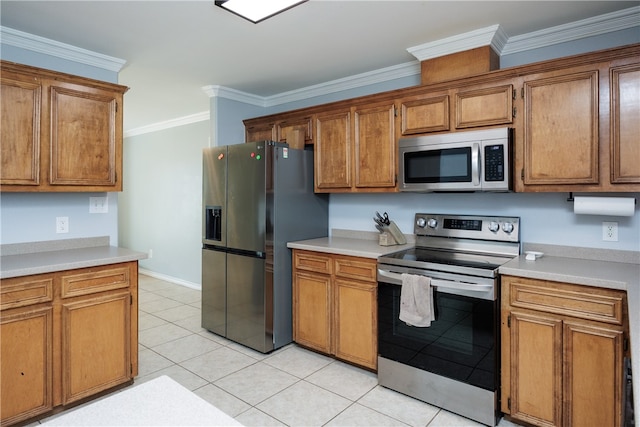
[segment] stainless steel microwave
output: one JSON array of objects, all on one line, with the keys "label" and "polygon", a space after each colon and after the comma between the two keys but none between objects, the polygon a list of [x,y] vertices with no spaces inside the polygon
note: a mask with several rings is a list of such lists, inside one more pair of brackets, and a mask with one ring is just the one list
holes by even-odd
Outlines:
[{"label": "stainless steel microwave", "polygon": [[483,130],[403,138],[399,139],[399,190],[409,192],[428,192],[483,191],[506,192],[512,190],[512,150],[513,128],[495,128]]}]

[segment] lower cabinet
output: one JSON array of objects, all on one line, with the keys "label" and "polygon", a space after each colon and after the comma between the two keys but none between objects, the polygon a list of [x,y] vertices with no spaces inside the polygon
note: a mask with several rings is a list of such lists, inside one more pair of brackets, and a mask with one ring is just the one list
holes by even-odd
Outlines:
[{"label": "lower cabinet", "polygon": [[45,413],[53,408],[53,391],[52,387],[53,359],[52,337],[53,311],[51,306],[41,305],[37,308],[31,307],[8,310],[0,315],[0,355],[1,359],[0,370],[0,393],[1,398],[0,411],[2,425],[9,424]]},{"label": "lower cabinet", "polygon": [[294,341],[301,345],[375,371],[377,367],[377,305],[376,260],[363,258],[299,250],[293,250],[293,329]]},{"label": "lower cabinet", "polygon": [[2,301],[0,316],[1,336],[0,346],[2,359],[0,382],[1,425],[9,425],[44,415],[56,408],[84,400],[101,392],[130,381],[137,375],[137,278],[138,266],[136,261],[124,263],[7,279],[0,281]]},{"label": "lower cabinet", "polygon": [[626,294],[620,291],[508,276],[502,276],[502,359],[501,386],[502,410],[516,420],[539,426],[621,426],[623,381],[623,362],[627,329],[625,312]]}]

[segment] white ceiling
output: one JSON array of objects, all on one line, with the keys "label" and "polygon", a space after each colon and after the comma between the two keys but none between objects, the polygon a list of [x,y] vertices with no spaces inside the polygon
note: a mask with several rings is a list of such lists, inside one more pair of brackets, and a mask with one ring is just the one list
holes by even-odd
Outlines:
[{"label": "white ceiling", "polygon": [[408,48],[498,24],[509,38],[640,5],[639,1],[414,1],[312,0],[257,24],[246,21],[218,7],[212,1],[17,1],[1,0],[0,5],[0,25],[126,61],[119,75],[119,83],[131,87],[125,96],[125,131],[209,110],[209,99],[201,87],[217,85],[264,97],[270,96],[388,67],[413,62],[417,59],[407,52]]}]

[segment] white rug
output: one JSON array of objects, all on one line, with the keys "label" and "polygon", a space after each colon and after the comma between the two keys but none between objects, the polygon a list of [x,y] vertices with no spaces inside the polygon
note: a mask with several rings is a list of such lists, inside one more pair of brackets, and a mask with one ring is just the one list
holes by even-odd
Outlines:
[{"label": "white rug", "polygon": [[50,426],[242,426],[242,424],[176,382],[167,376],[162,376],[117,393],[113,395],[81,407],[69,411],[42,424]]}]

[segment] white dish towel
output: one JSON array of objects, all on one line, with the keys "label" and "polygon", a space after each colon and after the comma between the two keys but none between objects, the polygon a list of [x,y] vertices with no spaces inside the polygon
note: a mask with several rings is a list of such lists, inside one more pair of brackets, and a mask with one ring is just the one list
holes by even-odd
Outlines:
[{"label": "white dish towel", "polygon": [[422,327],[428,327],[435,318],[433,298],[433,291],[430,278],[425,276],[406,274],[402,274],[402,283],[399,319],[411,326]]}]

